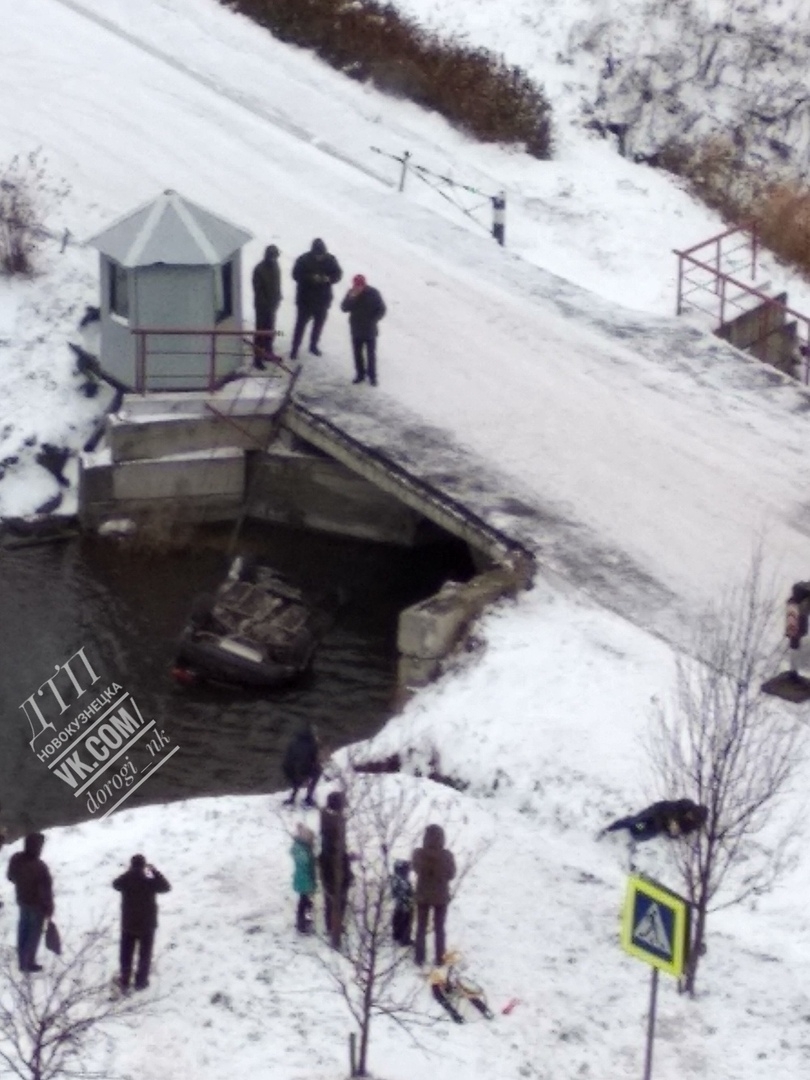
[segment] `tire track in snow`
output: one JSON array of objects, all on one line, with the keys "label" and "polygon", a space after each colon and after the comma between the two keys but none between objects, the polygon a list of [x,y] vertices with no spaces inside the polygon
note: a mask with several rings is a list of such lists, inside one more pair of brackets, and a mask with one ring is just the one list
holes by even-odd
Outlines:
[{"label": "tire track in snow", "polygon": [[321,140],[315,135],[298,125],[293,123],[282,113],[261,105],[210,77],[196,71],[169,54],[137,37],[103,16],[87,9],[75,0],[52,0],[80,17],[89,21],[155,59],[210,90],[216,94],[289,135],[387,187],[394,188],[394,182],[373,171],[336,147]]}]

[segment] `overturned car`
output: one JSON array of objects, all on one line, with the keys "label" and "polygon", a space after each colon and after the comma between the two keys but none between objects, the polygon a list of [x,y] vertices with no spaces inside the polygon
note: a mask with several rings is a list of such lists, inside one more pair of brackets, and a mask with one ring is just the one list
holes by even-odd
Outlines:
[{"label": "overturned car", "polygon": [[172,675],[182,684],[204,681],[233,683],[245,686],[268,687],[283,685],[301,676],[311,665],[313,656],[324,634],[333,621],[337,602],[329,599],[311,600],[273,569],[256,565],[240,556],[235,559],[225,580],[214,595],[202,594],[195,598],[188,622],[181,634]]}]

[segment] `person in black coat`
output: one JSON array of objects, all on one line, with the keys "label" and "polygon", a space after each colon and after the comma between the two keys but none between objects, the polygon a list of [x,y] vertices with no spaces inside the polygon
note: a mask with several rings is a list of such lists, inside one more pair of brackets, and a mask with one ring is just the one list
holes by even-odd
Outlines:
[{"label": "person in black coat", "polygon": [[164,876],[139,853],[131,857],[130,869],[113,881],[113,888],[121,893],[120,986],[125,992],[129,989],[135,949],[138,945],[138,960],[135,978],[135,989],[140,990],[148,986],[155,931],[157,926],[157,906],[156,895],[170,891],[171,886]]},{"label": "person in black coat", "polygon": [[342,270],[335,257],[329,253],[323,240],[317,237],[312,243],[311,249],[297,258],[294,264],[292,275],[297,285],[296,294],[297,317],[294,329],[290,359],[296,359],[308,322],[312,322],[309,351],[320,357],[319,341],[333,297],[332,286],[342,279]]},{"label": "person in black coat", "polygon": [[264,369],[264,359],[275,360],[274,338],[277,312],[282,298],[279,263],[278,265],[279,250],[276,245],[270,245],[266,248],[263,260],[254,267],[252,282],[253,286],[256,336],[254,340],[254,367]]},{"label": "person in black coat", "polygon": [[286,748],[282,764],[284,774],[292,788],[290,796],[284,801],[284,805],[294,805],[299,788],[305,784],[307,787],[304,805],[311,807],[316,805],[314,799],[314,789],[321,775],[320,750],[316,734],[309,724],[304,724],[293,736]]},{"label": "person in black coat", "polygon": [[386,306],[380,293],[376,288],[369,286],[364,276],[358,274],[353,279],[352,287],[342,301],[341,310],[349,314],[349,322],[356,374],[353,383],[358,384],[364,382],[367,374],[371,386],[377,386],[376,355],[376,343],[379,321],[386,315]]},{"label": "person in black coat", "polygon": [[688,835],[702,828],[708,818],[708,809],[689,799],[665,800],[653,804],[641,812],[618,819],[605,828],[603,832],[610,832],[626,829],[634,841],[642,841],[665,835],[672,839]]},{"label": "person in black coat", "polygon": [[19,967],[22,972],[35,972],[43,970],[36,962],[36,955],[45,921],[53,917],[54,907],[52,881],[49,870],[41,856],[46,837],[39,832],[25,836],[23,851],[15,852],[9,861],[7,877],[15,886],[19,915],[17,946]]}]

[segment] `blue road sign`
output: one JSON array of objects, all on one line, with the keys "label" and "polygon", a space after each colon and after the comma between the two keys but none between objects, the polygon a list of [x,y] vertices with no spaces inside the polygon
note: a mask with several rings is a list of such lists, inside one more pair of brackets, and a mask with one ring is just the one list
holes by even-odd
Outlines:
[{"label": "blue road sign", "polygon": [[688,958],[690,934],[690,905],[687,900],[658,883],[640,876],[634,876],[629,879],[622,921],[621,943],[626,952],[677,978],[682,975]]}]

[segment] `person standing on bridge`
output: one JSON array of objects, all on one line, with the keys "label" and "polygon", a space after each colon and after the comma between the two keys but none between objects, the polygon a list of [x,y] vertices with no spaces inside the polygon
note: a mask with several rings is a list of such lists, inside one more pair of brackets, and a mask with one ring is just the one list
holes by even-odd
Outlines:
[{"label": "person standing on bridge", "polygon": [[254,368],[263,369],[265,359],[272,360],[276,359],[274,345],[276,316],[282,297],[278,258],[280,253],[277,245],[271,244],[266,248],[263,260],[254,267],[252,279],[254,297],[255,327],[256,335],[254,339]]},{"label": "person standing on bridge", "polygon": [[349,314],[349,323],[356,375],[352,383],[357,384],[364,382],[367,375],[369,383],[373,386],[377,386],[376,345],[379,321],[386,315],[386,307],[380,292],[375,288],[369,285],[363,275],[359,274],[353,278],[352,286],[341,303],[341,310]]},{"label": "person standing on bridge", "polygon": [[299,256],[294,263],[292,274],[297,286],[296,293],[297,316],[293,336],[290,358],[296,359],[308,323],[312,323],[310,338],[309,352],[317,356],[321,355],[319,341],[333,297],[332,286],[342,279],[342,270],[334,255],[329,253],[323,240],[317,237],[312,243],[310,251]]}]

